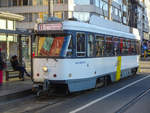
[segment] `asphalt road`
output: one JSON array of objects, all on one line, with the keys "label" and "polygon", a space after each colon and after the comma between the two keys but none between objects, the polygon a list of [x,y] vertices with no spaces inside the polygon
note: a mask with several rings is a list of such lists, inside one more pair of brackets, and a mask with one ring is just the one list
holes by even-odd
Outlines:
[{"label": "asphalt road", "polygon": [[140,73],[135,76],[129,77],[122,80],[118,82],[111,84],[108,86],[96,89],[94,89],[82,92],[75,93],[67,96],[59,96],[43,97],[37,98],[37,97],[33,95],[21,99],[15,100],[1,104],[0,105],[0,113],[150,113],[150,73],[149,75],[150,70],[149,66],[150,62],[144,61],[140,63],[142,68],[141,73]]}]

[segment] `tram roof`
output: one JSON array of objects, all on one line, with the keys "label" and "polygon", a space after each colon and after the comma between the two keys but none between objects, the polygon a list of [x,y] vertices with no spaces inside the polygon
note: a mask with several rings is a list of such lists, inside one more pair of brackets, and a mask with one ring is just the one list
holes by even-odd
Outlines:
[{"label": "tram roof", "polygon": [[63,30],[69,30],[84,31],[89,32],[98,33],[106,35],[107,35],[111,36],[110,35],[114,36],[123,37],[131,39],[136,39],[141,40],[137,38],[136,37],[135,35],[131,33],[125,32],[114,30],[108,28],[104,28],[99,26],[87,23],[76,21],[64,21],[63,24]]}]

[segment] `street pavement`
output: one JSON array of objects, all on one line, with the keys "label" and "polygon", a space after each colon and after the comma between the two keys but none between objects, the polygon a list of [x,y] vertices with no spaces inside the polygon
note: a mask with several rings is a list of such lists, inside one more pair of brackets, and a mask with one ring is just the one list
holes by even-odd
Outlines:
[{"label": "street pavement", "polygon": [[132,76],[115,83],[113,83],[108,86],[96,89],[92,89],[87,91],[80,92],[71,94],[67,96],[53,96],[49,97],[45,96],[41,97],[37,97],[34,95],[29,96],[24,98],[14,100],[6,103],[0,104],[0,113],[150,113],[150,106],[149,108],[150,102],[150,61],[142,60],[140,63],[141,69],[139,73],[135,76]]}]

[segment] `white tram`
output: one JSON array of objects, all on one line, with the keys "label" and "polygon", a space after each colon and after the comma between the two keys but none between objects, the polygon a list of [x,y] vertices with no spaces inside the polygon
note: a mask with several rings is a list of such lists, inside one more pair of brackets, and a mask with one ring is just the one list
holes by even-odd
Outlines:
[{"label": "white tram", "polygon": [[44,86],[45,89],[52,88],[56,86],[66,86],[70,92],[74,92],[79,91],[95,88],[97,84],[104,80],[105,82],[112,81],[117,81],[125,77],[135,74],[139,65],[140,44],[140,40],[134,35],[130,33],[123,32],[109,29],[110,28],[102,28],[102,27],[86,23],[75,21],[68,21],[70,20],[62,22],[51,22],[38,25],[38,30],[36,34],[38,41],[38,48],[36,56],[33,59],[33,79],[35,84],[38,85]]}]

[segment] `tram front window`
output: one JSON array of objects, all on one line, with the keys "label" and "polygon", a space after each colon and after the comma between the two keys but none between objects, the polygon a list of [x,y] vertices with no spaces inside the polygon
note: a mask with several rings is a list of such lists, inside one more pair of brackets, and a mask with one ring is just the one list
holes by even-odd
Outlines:
[{"label": "tram front window", "polygon": [[[67,47],[66,41],[67,43],[68,39],[68,36],[55,36],[52,35],[48,37],[39,37],[38,44],[38,56],[46,56],[53,57],[57,57],[61,56],[61,53],[64,53],[62,52],[66,50],[62,50]],[[64,56],[63,54],[62,56]]]}]

